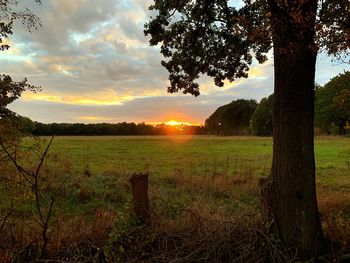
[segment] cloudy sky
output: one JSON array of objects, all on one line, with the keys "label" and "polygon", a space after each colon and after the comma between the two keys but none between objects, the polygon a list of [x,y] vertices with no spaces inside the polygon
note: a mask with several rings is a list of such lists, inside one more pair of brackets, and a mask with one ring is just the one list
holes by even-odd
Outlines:
[{"label": "cloudy sky", "polygon": [[[42,6],[30,6],[42,20],[43,27],[29,34],[20,24],[16,26],[14,35],[8,41],[12,49],[0,53],[1,73],[10,74],[16,81],[27,77],[31,84],[42,86],[42,91],[36,94],[26,93],[10,107],[15,111],[34,120],[48,123],[53,122],[82,122],[86,123],[97,122],[164,122],[172,119],[194,123],[202,123],[217,107],[239,98],[250,98],[258,100],[272,93],[273,87],[273,67],[271,59],[265,64],[252,67],[249,78],[225,84],[224,88],[217,88],[210,79],[205,78],[201,79],[201,95],[196,98],[189,95],[167,94],[166,89],[168,85],[167,71],[159,65],[162,58],[157,47],[149,47],[148,38],[143,35],[143,26],[150,15],[147,7],[153,2],[149,0],[44,0]],[[318,83],[323,84],[339,73],[350,69],[349,65],[332,63],[331,59],[321,54],[318,60],[316,78]]]}]

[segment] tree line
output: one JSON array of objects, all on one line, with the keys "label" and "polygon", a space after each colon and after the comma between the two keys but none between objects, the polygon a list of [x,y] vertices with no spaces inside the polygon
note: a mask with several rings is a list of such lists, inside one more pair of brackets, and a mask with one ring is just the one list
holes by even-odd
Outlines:
[{"label": "tree line", "polygon": [[[207,119],[205,124],[208,132],[212,134],[221,135],[246,135],[250,134],[260,136],[270,136],[273,134],[272,123],[272,115],[274,96],[273,94],[264,98],[258,103],[254,100],[249,100],[239,99],[220,107]],[[342,135],[350,133],[350,72],[345,72],[333,78],[323,86],[315,85],[315,121],[314,125],[316,135],[325,134]]]},{"label": "tree line", "polygon": [[11,116],[11,122],[15,124],[22,133],[37,136],[50,136],[54,135],[63,136],[75,136],[112,135],[184,135],[205,134],[205,127],[196,125],[181,125],[173,126],[162,123],[156,125],[152,125],[144,123],[139,123],[137,124],[133,122],[109,123],[85,124],[81,123],[53,123],[47,124],[39,122],[33,121],[29,118],[16,115],[18,116]]}]

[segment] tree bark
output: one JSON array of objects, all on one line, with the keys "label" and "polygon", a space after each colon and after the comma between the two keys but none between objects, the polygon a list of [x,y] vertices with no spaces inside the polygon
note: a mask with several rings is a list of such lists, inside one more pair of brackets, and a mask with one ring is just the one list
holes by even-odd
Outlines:
[{"label": "tree bark", "polygon": [[274,221],[281,239],[288,245],[296,247],[301,256],[309,257],[321,255],[325,252],[325,241],[320,222],[316,196],[314,146],[314,84],[317,50],[314,39],[315,35],[314,31],[317,1],[313,0],[290,0],[286,1],[278,0],[268,0],[271,16],[271,23],[273,32],[275,81],[273,115],[273,158],[271,172],[268,183],[268,195]]}]

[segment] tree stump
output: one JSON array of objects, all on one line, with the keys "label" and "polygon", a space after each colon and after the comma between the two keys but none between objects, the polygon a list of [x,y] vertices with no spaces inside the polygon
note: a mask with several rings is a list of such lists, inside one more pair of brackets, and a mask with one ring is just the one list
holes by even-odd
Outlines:
[{"label": "tree stump", "polygon": [[132,188],[133,201],[134,211],[137,218],[139,220],[143,223],[148,224],[150,223],[150,210],[148,194],[148,174],[138,173],[140,174],[133,174],[129,180],[131,184]]}]

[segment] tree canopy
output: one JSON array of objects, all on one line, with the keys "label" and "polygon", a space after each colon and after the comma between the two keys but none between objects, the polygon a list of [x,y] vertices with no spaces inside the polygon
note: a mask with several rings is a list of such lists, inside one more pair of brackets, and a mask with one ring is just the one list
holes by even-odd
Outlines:
[{"label": "tree canopy", "polygon": [[27,79],[25,78],[24,80],[17,82],[12,80],[12,78],[8,75],[3,75],[5,74],[1,75],[0,76],[0,117],[4,117],[9,115],[13,113],[7,108],[7,105],[18,99],[21,95],[23,91],[28,90],[35,92],[40,88],[27,83]]},{"label": "tree canopy", "polygon": [[[36,28],[41,25],[40,19],[27,7],[22,4],[21,1],[15,0],[0,0],[0,51],[4,51],[9,49],[11,47],[9,45],[4,43],[4,39],[8,38],[14,33],[13,28],[14,22],[18,20],[30,31]],[[28,84],[26,77],[21,81],[13,81],[10,75],[0,74],[0,118],[13,113],[8,109],[7,110],[7,105],[18,99],[25,90],[37,91],[41,88]],[[34,0],[37,4],[41,4],[41,0]]]},{"label": "tree canopy", "polygon": [[[0,141],[8,141],[13,139],[18,140],[22,127],[21,123],[24,123],[24,119],[9,110],[7,105],[18,99],[25,90],[29,90],[35,92],[41,89],[40,88],[29,84],[26,78],[21,81],[15,81],[8,75],[0,74]],[[8,44],[4,43],[4,39],[8,38],[14,34],[13,29],[14,23],[19,20],[27,29],[29,31],[36,28],[41,25],[40,19],[27,7],[23,3],[23,1],[13,0],[0,0],[0,51],[7,51],[10,47]],[[37,4],[41,4],[41,0],[34,0]]]},{"label": "tree canopy", "polygon": [[320,128],[329,133],[344,134],[346,128],[350,123],[350,72],[345,72],[333,78],[327,83],[322,87],[321,87],[316,90],[315,111],[315,126]]},{"label": "tree canopy", "polygon": [[[300,10],[305,7],[299,6],[301,1],[286,1],[248,0],[241,6],[235,1],[218,0],[212,1],[191,1],[187,0],[181,1],[155,0],[150,9],[157,11],[157,15],[151,18],[150,22],[145,25],[145,34],[151,36],[150,44],[154,46],[160,44],[162,53],[165,59],[161,63],[169,72],[170,85],[167,91],[172,92],[182,91],[196,96],[200,94],[199,85],[195,82],[203,73],[214,78],[215,85],[223,87],[225,78],[232,82],[237,78],[248,77],[248,72],[254,58],[261,64],[267,60],[267,53],[272,47],[272,27],[279,26],[272,18],[269,6],[274,6],[281,11],[288,10],[284,15],[296,23],[301,23]],[[346,55],[349,54],[350,40],[350,6],[348,0],[323,0],[317,2],[317,19],[314,26],[316,33],[316,44],[313,49],[320,49],[337,56],[347,59]],[[288,46],[283,47],[282,53],[288,50]]]},{"label": "tree canopy", "polygon": [[[11,47],[7,44],[3,43],[4,38],[7,38],[14,33],[13,28],[14,22],[18,20],[30,31],[37,28],[39,26],[41,26],[41,21],[28,7],[24,6],[22,1],[14,0],[0,0],[0,50],[6,50]],[[41,4],[41,0],[34,0],[37,4]]]},{"label": "tree canopy", "polygon": [[235,100],[228,104],[220,107],[205,121],[205,125],[208,130],[210,134],[223,135],[237,135],[248,134],[250,133],[249,126],[250,120],[253,113],[257,105],[256,100],[249,100],[239,99]]}]

